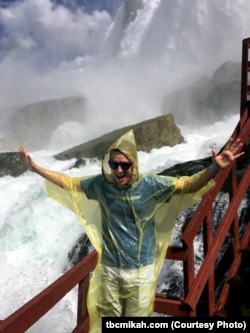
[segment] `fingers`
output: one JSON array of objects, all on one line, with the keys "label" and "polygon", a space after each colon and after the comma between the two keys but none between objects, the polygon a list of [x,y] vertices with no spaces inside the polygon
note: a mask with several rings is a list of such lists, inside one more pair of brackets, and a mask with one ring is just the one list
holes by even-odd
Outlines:
[{"label": "fingers", "polygon": [[31,158],[27,150],[22,146],[20,147],[19,148],[20,158],[23,164],[30,169],[31,169]]},{"label": "fingers", "polygon": [[231,137],[228,141],[225,146],[225,149],[229,149],[234,141],[235,140]]},{"label": "fingers", "polygon": [[224,150],[228,150],[232,152],[234,156],[237,152],[242,148],[243,144],[240,140],[241,139],[237,139],[235,140],[231,137],[225,146]]},{"label": "fingers", "polygon": [[29,154],[27,150],[22,146],[20,147],[19,148],[19,152],[21,155],[21,156],[25,158],[29,156]]},{"label": "fingers", "polygon": [[217,152],[213,147],[211,150],[212,156],[213,161],[216,156]]},{"label": "fingers", "polygon": [[235,160],[236,159],[245,154],[243,153],[245,152],[241,152],[241,153],[234,155]]},{"label": "fingers", "polygon": [[21,146],[20,148],[19,146],[19,151],[21,154],[25,154],[25,148]]}]

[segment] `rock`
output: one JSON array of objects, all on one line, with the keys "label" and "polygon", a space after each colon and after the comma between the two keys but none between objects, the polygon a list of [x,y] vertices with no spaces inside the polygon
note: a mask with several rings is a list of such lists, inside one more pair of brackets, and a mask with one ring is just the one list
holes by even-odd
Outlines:
[{"label": "rock", "polygon": [[[88,237],[85,233],[82,233],[71,250],[69,251],[68,256],[68,260],[71,266],[75,265],[78,262],[85,256],[93,250],[93,247]],[[65,270],[69,269],[68,268],[67,266]]]},{"label": "rock", "polygon": [[44,149],[42,148],[49,146],[52,133],[61,125],[67,122],[71,122],[84,123],[86,115],[86,100],[84,97],[76,96],[69,96],[69,97],[47,100],[23,106],[20,109],[11,111],[12,114],[5,125],[6,129],[5,137],[0,138],[0,150],[7,151],[17,150],[20,145],[28,146],[31,151]]},{"label": "rock", "polygon": [[235,63],[231,61],[228,61],[224,63],[216,70],[211,78],[204,77],[185,89],[179,90],[165,96],[162,103],[162,113],[164,114],[173,110],[175,119],[176,122],[181,125],[197,125],[206,123],[207,124],[211,124],[222,119],[226,116],[234,115],[239,113],[241,89],[241,63]]},{"label": "rock", "polygon": [[163,146],[169,146],[171,147],[177,144],[185,142],[180,130],[176,125],[172,114],[167,114],[152,119],[141,122],[137,124],[122,128],[106,134],[98,138],[79,145],[56,155],[56,159],[61,160],[65,160],[73,158],[96,158],[100,159],[112,143],[120,136],[130,129],[134,130],[135,137],[138,151],[150,152],[154,148],[160,148]]},{"label": "rock", "polygon": [[[134,129],[138,150],[148,152],[154,148],[159,148],[163,146],[173,146],[184,141],[179,128],[176,125],[172,114],[161,116],[127,127],[108,133],[94,140],[82,144],[60,153],[55,156],[58,160],[65,160],[74,158],[78,158],[74,166],[75,167],[79,167],[85,164],[84,158],[101,158],[106,150],[117,138],[128,130],[132,128]],[[21,163],[18,152],[6,153],[0,153],[1,169],[0,176],[10,175],[15,177],[18,176],[28,169]]]},{"label": "rock", "polygon": [[4,153],[0,153],[0,177],[1,177],[9,175],[15,177],[16,177],[27,171],[27,169],[20,160],[20,157],[18,152],[8,152]]}]

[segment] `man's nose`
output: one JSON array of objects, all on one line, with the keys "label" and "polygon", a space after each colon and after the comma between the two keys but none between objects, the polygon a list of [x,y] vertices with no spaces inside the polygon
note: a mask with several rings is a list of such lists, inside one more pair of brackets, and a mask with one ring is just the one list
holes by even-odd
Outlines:
[{"label": "man's nose", "polygon": [[119,172],[123,171],[122,167],[121,167],[119,164],[117,168],[118,172]]}]

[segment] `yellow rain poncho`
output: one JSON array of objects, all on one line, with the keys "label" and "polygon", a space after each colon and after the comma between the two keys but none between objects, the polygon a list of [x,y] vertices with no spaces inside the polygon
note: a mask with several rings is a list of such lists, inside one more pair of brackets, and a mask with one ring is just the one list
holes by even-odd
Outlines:
[{"label": "yellow rain poncho", "polygon": [[[101,332],[101,315],[115,315],[114,311],[109,314],[109,306],[113,304],[126,304],[127,307],[121,315],[137,316],[141,315],[148,316],[152,315],[154,307],[154,298],[157,281],[163,264],[167,248],[170,242],[177,216],[180,212],[196,203],[214,184],[213,180],[208,181],[206,171],[202,171],[190,177],[183,177],[179,178],[163,176],[148,173],[140,174],[138,168],[138,160],[134,134],[131,129],[116,141],[105,154],[102,160],[102,174],[78,178],[72,178],[66,175],[58,174],[62,179],[63,189],[46,180],[46,187],[47,195],[72,210],[79,218],[87,235],[98,254],[98,263],[91,277],[88,295],[88,309],[90,317],[90,332]],[[111,171],[108,163],[112,149],[119,149],[133,164],[133,174],[130,184],[119,186],[114,183]],[[111,282],[125,284],[129,286],[121,286],[119,294],[114,293],[107,294]],[[144,288],[143,293],[133,298],[134,286],[142,284]],[[109,272],[104,277],[104,267]],[[132,298],[132,302],[125,303]],[[144,310],[140,313],[140,307]]]}]

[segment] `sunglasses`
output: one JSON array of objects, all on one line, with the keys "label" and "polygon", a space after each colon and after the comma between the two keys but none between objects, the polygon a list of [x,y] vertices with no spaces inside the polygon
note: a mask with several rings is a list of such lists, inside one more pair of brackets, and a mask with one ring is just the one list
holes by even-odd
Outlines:
[{"label": "sunglasses", "polygon": [[133,162],[117,162],[110,160],[108,161],[110,162],[108,162],[111,169],[115,170],[116,169],[120,166],[122,169],[123,170],[127,170],[132,166]]}]

